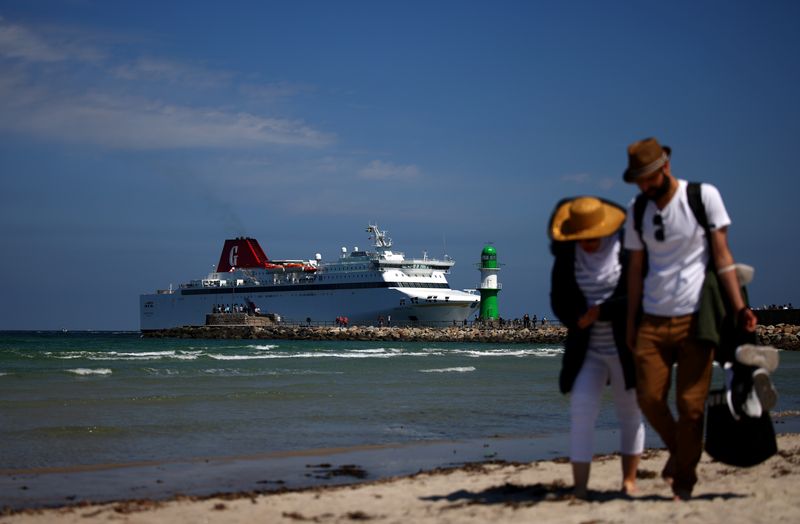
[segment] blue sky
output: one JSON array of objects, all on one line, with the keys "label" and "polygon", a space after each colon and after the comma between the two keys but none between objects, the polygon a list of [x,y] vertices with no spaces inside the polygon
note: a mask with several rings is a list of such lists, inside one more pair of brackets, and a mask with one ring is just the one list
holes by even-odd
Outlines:
[{"label": "blue sky", "polygon": [[750,293],[753,304],[799,302],[797,231],[800,52],[800,2],[633,2],[107,2],[98,0],[0,1],[0,272],[5,278],[0,306],[0,329],[138,329],[138,294],[206,275],[216,262],[225,237],[255,236],[273,258],[335,258],[341,246],[367,246],[366,222],[377,221],[407,255],[447,253],[458,261],[449,280],[455,288],[475,288],[480,276],[475,267],[484,243],[493,241],[502,264],[501,316],[549,315],[549,256],[545,225],[555,203],[564,196],[593,194],[627,204],[636,188],[622,182],[627,143],[652,135],[673,148],[673,172],[681,178],[711,182],[719,187],[733,220],[729,236],[735,259],[757,267]]}]

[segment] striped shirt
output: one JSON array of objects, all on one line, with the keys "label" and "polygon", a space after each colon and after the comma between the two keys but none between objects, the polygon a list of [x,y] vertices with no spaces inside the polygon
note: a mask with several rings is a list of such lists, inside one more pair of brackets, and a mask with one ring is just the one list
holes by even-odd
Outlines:
[{"label": "striped shirt", "polygon": [[[575,251],[575,275],[578,286],[586,298],[588,306],[600,305],[612,295],[618,283],[622,269],[619,259],[619,255],[621,247],[618,234],[608,237],[604,237],[597,251],[590,253],[586,252],[577,244]],[[611,321],[597,321],[591,327],[588,350],[604,354],[615,354],[617,350]]]}]

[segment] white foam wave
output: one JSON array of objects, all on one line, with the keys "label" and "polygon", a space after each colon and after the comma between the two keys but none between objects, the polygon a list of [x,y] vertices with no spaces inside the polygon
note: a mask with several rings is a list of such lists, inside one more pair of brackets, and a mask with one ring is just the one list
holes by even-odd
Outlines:
[{"label": "white foam wave", "polygon": [[73,369],[67,369],[66,371],[80,376],[101,375],[108,375],[112,374],[112,370],[107,368],[98,368],[94,369],[84,368],[77,368]]},{"label": "white foam wave", "polygon": [[388,351],[376,350],[352,350],[344,352],[331,352],[301,353],[291,356],[299,358],[315,358],[319,357],[349,359],[369,359],[371,358],[386,359],[402,357],[429,357],[430,353],[410,352],[404,352],[400,350],[389,349]]},{"label": "white foam wave", "polygon": [[242,360],[253,360],[266,359],[285,358],[279,355],[229,355],[213,354],[209,354],[208,357],[217,360],[231,361]]},{"label": "white foam wave", "polygon": [[244,360],[277,359],[326,358],[355,359],[360,359],[377,358],[381,359],[394,358],[404,356],[428,356],[428,353],[392,353],[378,352],[374,350],[352,350],[344,352],[322,352],[284,353],[234,355],[209,354],[208,357],[216,360]]},{"label": "white foam wave", "polygon": [[87,358],[87,353],[82,352],[80,353],[56,354],[52,352],[45,352],[44,355],[53,357],[57,359],[69,360],[76,359]]},{"label": "white foam wave", "polygon": [[177,370],[165,369],[147,368],[143,368],[143,370],[146,374],[156,376],[176,376],[181,374],[181,372]]},{"label": "white foam wave", "polygon": [[563,354],[563,349],[549,348],[521,349],[499,348],[500,349],[482,350],[456,350],[452,352],[474,358],[491,357],[551,357]]},{"label": "white foam wave", "polygon": [[250,345],[246,347],[259,350],[270,350],[280,347],[277,345]]},{"label": "white foam wave", "polygon": [[196,360],[202,353],[202,351],[181,351],[169,350],[167,351],[139,352],[115,352],[115,351],[99,353],[92,353],[86,354],[77,358],[85,358],[89,360],[102,361],[111,360],[109,361],[130,360],[159,360],[164,359],[187,360]]},{"label": "white foam wave", "polygon": [[419,370],[420,372],[425,373],[462,373],[476,371],[475,367],[470,366],[468,367],[455,367],[447,368],[427,369]]}]

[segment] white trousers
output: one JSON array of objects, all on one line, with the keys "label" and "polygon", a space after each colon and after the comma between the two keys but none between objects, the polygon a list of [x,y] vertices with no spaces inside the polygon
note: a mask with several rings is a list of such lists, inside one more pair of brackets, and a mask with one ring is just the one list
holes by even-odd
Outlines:
[{"label": "white trousers", "polygon": [[644,445],[644,426],[641,412],[638,405],[635,388],[625,390],[625,380],[618,354],[602,354],[589,350],[572,389],[570,401],[571,426],[570,437],[570,457],[572,462],[591,462],[593,455],[593,443],[595,422],[599,413],[602,394],[605,385],[610,381],[615,408],[620,428],[621,437],[619,452],[625,455],[636,455],[642,453]]}]

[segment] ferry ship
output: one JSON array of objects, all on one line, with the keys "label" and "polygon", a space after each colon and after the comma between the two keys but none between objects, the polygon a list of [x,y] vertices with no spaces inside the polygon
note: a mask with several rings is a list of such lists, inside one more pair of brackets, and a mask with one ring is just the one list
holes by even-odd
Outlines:
[{"label": "ferry ship", "polygon": [[216,312],[243,311],[255,314],[272,314],[284,321],[299,322],[329,322],[346,317],[350,323],[376,324],[380,321],[394,325],[449,325],[467,320],[478,311],[480,296],[473,290],[455,290],[450,288],[446,278],[456,261],[445,255],[443,259],[423,258],[405,258],[404,253],[391,251],[392,241],[377,225],[369,224],[367,231],[374,242],[374,251],[343,248],[338,261],[324,262],[318,253],[313,260],[270,260],[255,239],[246,237],[226,240],[216,269],[205,278],[140,296],[140,330],[147,331],[186,326],[204,325],[208,314]]}]

